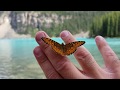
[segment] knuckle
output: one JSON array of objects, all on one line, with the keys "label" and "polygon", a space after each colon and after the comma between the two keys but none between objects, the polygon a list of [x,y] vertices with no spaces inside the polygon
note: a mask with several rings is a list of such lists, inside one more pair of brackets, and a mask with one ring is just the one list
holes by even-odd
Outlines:
[{"label": "knuckle", "polygon": [[107,50],[106,55],[106,59],[111,60],[110,64],[114,67],[115,66],[116,67],[120,67],[120,61],[117,56],[116,56],[114,52],[108,52]]},{"label": "knuckle", "polygon": [[112,62],[112,66],[119,67],[120,67],[120,60],[118,58],[114,58]]},{"label": "knuckle", "polygon": [[106,53],[106,57],[114,57],[114,53],[112,52],[106,51],[105,55]]},{"label": "knuckle", "polygon": [[44,51],[45,50],[49,47],[49,45],[45,43],[41,45]]},{"label": "knuckle", "polygon": [[43,56],[40,57],[41,60],[39,61],[41,64],[46,62],[48,60],[47,57]]},{"label": "knuckle", "polygon": [[84,52],[86,51],[77,51],[75,54],[76,58],[82,60],[91,59],[91,54],[89,53]]},{"label": "knuckle", "polygon": [[54,71],[50,72],[45,76],[49,79],[53,79],[58,78],[58,77]]},{"label": "knuckle", "polygon": [[75,55],[75,56],[77,59],[78,60],[85,63],[88,67],[94,67],[94,63],[95,63],[94,59],[90,53],[86,53],[85,51],[78,51]]},{"label": "knuckle", "polygon": [[55,67],[58,72],[68,71],[69,69],[69,67],[68,67],[70,63],[70,61],[64,61],[56,63],[56,66]]}]

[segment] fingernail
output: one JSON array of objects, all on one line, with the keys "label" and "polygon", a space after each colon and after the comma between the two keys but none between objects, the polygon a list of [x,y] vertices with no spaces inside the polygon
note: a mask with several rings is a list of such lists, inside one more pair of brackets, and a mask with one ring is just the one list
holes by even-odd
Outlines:
[{"label": "fingernail", "polygon": [[43,33],[42,32],[39,36],[40,41],[42,37],[45,37],[45,34]]},{"label": "fingernail", "polygon": [[36,57],[40,57],[41,55],[41,53],[40,48],[36,48],[34,51],[34,53]]},{"label": "fingernail", "polygon": [[103,41],[104,40],[102,36],[98,36],[95,38],[96,42],[98,42],[102,40]]},{"label": "fingernail", "polygon": [[61,33],[61,37],[64,38],[68,36],[69,35],[68,31],[64,31]]},{"label": "fingernail", "polygon": [[40,42],[42,37],[45,37],[45,34],[42,32],[38,34],[36,38],[38,42],[39,41]]}]

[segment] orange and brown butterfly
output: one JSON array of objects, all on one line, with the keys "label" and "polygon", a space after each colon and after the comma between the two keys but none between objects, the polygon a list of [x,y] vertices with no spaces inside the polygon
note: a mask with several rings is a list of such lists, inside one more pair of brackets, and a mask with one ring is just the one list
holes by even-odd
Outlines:
[{"label": "orange and brown butterfly", "polygon": [[47,44],[50,45],[55,52],[63,56],[72,54],[78,49],[76,48],[84,44],[86,42],[84,41],[77,41],[69,43],[65,45],[63,44],[64,43],[60,44],[57,42],[49,38],[44,37],[40,38]]}]

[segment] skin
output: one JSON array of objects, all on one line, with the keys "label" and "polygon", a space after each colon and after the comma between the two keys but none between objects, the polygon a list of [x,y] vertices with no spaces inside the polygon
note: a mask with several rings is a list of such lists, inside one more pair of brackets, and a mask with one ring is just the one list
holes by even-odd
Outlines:
[{"label": "skin", "polygon": [[[98,65],[94,58],[88,50],[83,46],[78,47],[75,53],[74,52],[74,57],[75,57],[79,64],[82,68],[82,70],[81,70],[74,65],[68,58],[67,56],[62,56],[58,54],[57,54],[52,50],[50,46],[44,43],[41,39],[41,37],[46,37],[51,38],[43,31],[38,31],[35,38],[39,46],[36,47],[33,52],[35,57],[38,62],[38,63],[42,69],[47,79],[115,79],[120,78],[120,63],[119,59],[112,49],[110,47],[102,36],[96,36],[95,38],[96,44],[104,60],[105,67],[103,68]],[[62,38],[65,43],[68,43],[76,41],[72,34],[69,31],[65,30],[60,33],[60,37]]]}]

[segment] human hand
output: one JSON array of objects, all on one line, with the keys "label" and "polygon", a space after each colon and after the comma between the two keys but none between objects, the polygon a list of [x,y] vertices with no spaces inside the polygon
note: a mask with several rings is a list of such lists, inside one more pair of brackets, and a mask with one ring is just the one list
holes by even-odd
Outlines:
[{"label": "human hand", "polygon": [[[97,63],[94,58],[87,49],[83,46],[78,47],[75,53],[74,52],[74,56],[82,68],[82,70],[78,69],[68,58],[67,56],[62,56],[58,54],[56,54],[48,44],[44,43],[41,39],[41,37],[50,37],[43,31],[39,31],[36,35],[35,39],[40,46],[37,46],[33,51],[36,58],[46,77],[46,78],[51,79],[111,79],[120,78],[120,62],[118,57],[117,56],[107,43],[104,38],[100,36],[96,36],[95,39],[97,46],[100,52],[101,53],[104,60],[105,66],[105,68],[101,68]],[[64,41],[66,43],[74,42],[75,40],[75,39],[69,31],[62,31],[60,35],[60,36]]]}]

